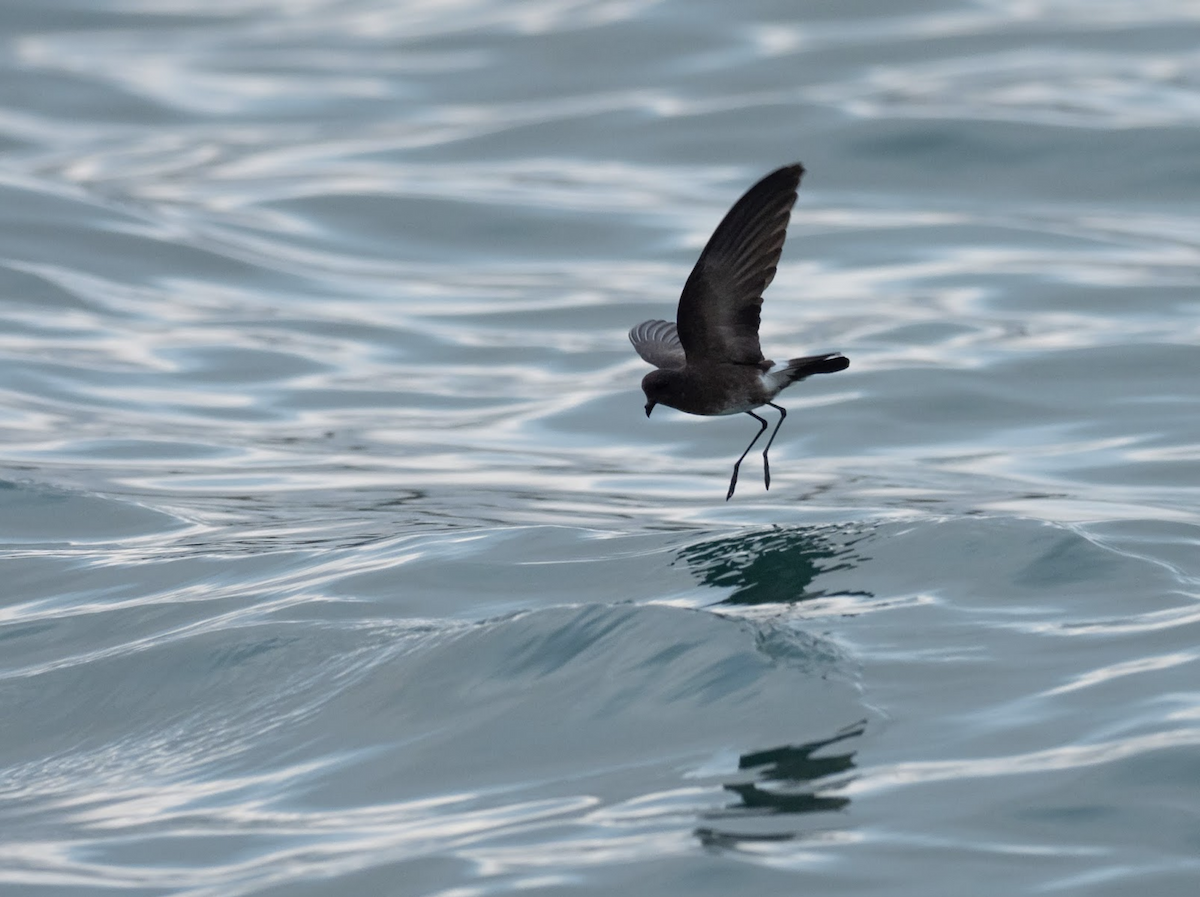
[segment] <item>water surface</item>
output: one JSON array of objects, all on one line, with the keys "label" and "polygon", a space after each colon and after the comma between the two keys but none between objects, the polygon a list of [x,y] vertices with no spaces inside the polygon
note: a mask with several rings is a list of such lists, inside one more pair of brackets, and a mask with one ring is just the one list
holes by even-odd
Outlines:
[{"label": "water surface", "polygon": [[[809,3],[287,0],[11,0],[0,20],[0,553],[0,886],[13,895],[613,894],[1192,895],[1200,878],[1200,551],[1200,9],[1185,0],[1074,0]],[[647,422],[626,329],[645,318],[668,317],[693,261],[725,209],[761,174],[797,159],[809,168],[764,313],[763,344],[774,357],[843,350],[853,366],[789,390],[768,493],[750,456],[733,502],[723,502],[730,466],[756,425],[662,411]]]}]

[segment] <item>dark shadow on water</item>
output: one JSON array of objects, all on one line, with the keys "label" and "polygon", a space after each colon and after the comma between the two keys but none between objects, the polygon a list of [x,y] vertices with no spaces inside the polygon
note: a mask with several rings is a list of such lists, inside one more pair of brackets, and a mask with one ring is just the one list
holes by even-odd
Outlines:
[{"label": "dark shadow on water", "polygon": [[[873,532],[860,526],[850,527],[827,526],[823,527],[778,527],[686,545],[678,552],[677,560],[684,562],[703,583],[719,588],[732,588],[733,592],[718,603],[724,605],[755,605],[775,603],[793,603],[827,596],[825,591],[813,588],[814,581],[821,574],[852,569],[866,559],[857,553],[855,546]],[[839,589],[836,594],[874,597],[868,592],[848,592]]]},{"label": "dark shadow on water", "polygon": [[[850,798],[819,793],[821,782],[854,769],[854,750],[814,757],[819,751],[841,742],[861,736],[867,727],[865,720],[848,727],[830,738],[797,745],[789,745],[743,754],[739,759],[739,769],[757,771],[757,781],[725,784],[725,790],[737,795],[739,800],[723,809],[706,814],[708,819],[743,819],[824,812],[844,809],[850,802]],[[787,841],[802,837],[797,831],[735,832],[724,828],[700,827],[693,831],[703,846],[713,848],[736,848],[741,842]]]}]

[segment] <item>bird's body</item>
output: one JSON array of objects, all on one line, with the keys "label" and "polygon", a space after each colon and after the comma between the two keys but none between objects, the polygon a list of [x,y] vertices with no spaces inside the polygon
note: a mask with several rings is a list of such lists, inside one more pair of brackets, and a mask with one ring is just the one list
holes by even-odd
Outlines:
[{"label": "bird's body", "polygon": [[[742,413],[761,406],[771,399],[778,390],[772,391],[764,379],[764,372],[756,367],[733,365],[698,365],[679,370],[655,370],[643,380],[643,387],[648,397],[655,395],[660,397],[654,404],[664,404],[687,413],[710,416]],[[721,387],[715,390],[710,387],[715,382]]]},{"label": "bird's body", "polygon": [[767,404],[781,411],[781,419],[763,452],[765,484],[771,485],[767,453],[787,411],[771,402],[784,388],[810,375],[844,370],[850,361],[837,353],[797,358],[778,365],[763,356],[758,339],[762,294],[775,275],[803,167],[797,164],[776,170],[749,189],[724,218],[703,251],[681,294],[675,323],[659,320],[645,321],[631,330],[629,336],[638,354],[657,368],[643,378],[647,417],[658,403],[692,414],[709,416],[745,413],[760,421],[761,429],[735,464],[727,499],[733,495],[741,461],[765,430],[768,422],[753,411]]}]

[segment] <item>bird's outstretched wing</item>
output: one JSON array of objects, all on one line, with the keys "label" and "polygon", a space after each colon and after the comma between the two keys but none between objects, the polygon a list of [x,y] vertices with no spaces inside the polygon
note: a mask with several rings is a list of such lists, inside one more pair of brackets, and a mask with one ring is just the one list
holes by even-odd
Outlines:
[{"label": "bird's outstretched wing", "polygon": [[672,369],[682,369],[685,365],[687,359],[674,322],[660,320],[649,320],[641,323],[630,330],[629,338],[638,354],[646,361],[659,368]]},{"label": "bird's outstretched wing", "polygon": [[775,170],[749,189],[724,217],[707,244],[684,287],[677,310],[678,334],[689,364],[704,363],[758,364],[763,358],[758,336],[763,293],[772,280],[782,251],[790,214],[804,170],[799,163]]}]

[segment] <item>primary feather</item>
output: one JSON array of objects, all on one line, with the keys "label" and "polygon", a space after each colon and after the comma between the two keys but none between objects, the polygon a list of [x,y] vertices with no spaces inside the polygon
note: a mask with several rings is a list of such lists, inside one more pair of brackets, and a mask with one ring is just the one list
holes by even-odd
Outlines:
[{"label": "primary feather", "polygon": [[629,338],[638,354],[647,362],[659,368],[670,369],[682,369],[686,363],[686,356],[675,323],[662,320],[648,320],[630,329]]}]

